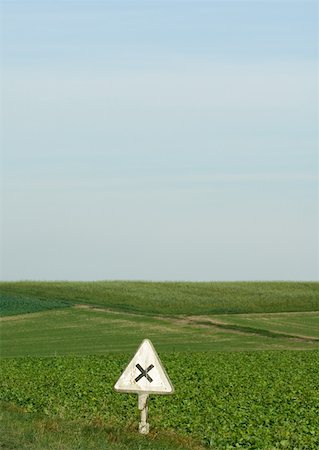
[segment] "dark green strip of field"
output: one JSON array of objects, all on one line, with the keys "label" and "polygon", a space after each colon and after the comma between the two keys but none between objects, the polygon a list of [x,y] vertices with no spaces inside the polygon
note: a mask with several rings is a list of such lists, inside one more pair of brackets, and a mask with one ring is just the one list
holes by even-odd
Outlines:
[{"label": "dark green strip of field", "polygon": [[139,282],[117,281],[101,281],[97,282],[0,282],[0,296],[16,298],[23,297],[44,303],[57,302],[77,304],[82,303],[109,308],[125,312],[133,312],[143,314],[158,314],[167,315],[178,314],[195,315],[208,314],[225,314],[309,311],[319,311],[319,283],[313,282],[204,282],[200,283],[174,282]]},{"label": "dark green strip of field", "polygon": [[49,310],[69,307],[73,304],[62,300],[48,299],[44,300],[40,298],[28,297],[24,295],[0,294],[0,317],[32,313],[36,312]]}]

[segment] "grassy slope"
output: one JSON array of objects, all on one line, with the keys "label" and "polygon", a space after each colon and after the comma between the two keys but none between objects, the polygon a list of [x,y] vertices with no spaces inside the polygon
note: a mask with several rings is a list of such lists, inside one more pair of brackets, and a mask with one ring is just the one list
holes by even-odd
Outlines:
[{"label": "grassy slope", "polygon": [[137,450],[198,450],[205,449],[200,444],[188,437],[182,437],[171,432],[152,432],[146,437],[139,435],[136,430],[127,428],[123,434],[123,429],[109,423],[98,417],[88,420],[83,419],[69,420],[52,417],[39,413],[31,413],[20,407],[6,402],[0,402],[1,413],[0,432],[0,449],[38,450],[42,449],[59,450],[73,450],[77,449],[94,450]]},{"label": "grassy slope", "polygon": [[299,313],[286,313],[264,314],[247,314],[229,315],[208,316],[212,321],[217,320],[226,324],[232,324],[243,328],[244,330],[247,326],[257,330],[267,330],[271,332],[278,333],[290,334],[294,336],[308,337],[319,341],[319,312],[303,312]]},{"label": "grassy slope", "polygon": [[141,282],[102,281],[98,282],[0,282],[0,295],[12,296],[23,295],[29,298],[38,299],[45,301],[59,300],[65,302],[90,304],[113,308],[118,310],[136,312],[147,314],[209,314],[302,311],[319,311],[319,283],[311,282],[226,282],[203,283],[161,282]]},{"label": "grassy slope", "polygon": [[[254,315],[254,321],[249,320],[249,315],[244,316],[250,327],[255,327],[251,333],[217,327],[209,324],[203,326],[201,316],[195,316],[195,321],[190,322],[183,319],[163,317],[162,318],[124,313],[114,313],[90,309],[74,308],[66,308],[19,316],[12,316],[1,319],[1,355],[4,357],[65,355],[69,354],[80,355],[125,351],[133,352],[144,338],[149,337],[159,351],[219,351],[242,350],[291,349],[310,349],[319,348],[319,341],[295,340],[280,335],[271,337],[263,332],[263,322],[258,315]],[[222,318],[222,322],[238,325],[236,321],[237,316],[245,325],[244,317],[236,315],[226,316],[208,316],[212,320]],[[270,328],[276,332],[276,323]],[[294,332],[293,323],[288,330]],[[296,322],[296,314],[291,318]],[[286,327],[290,322],[286,317]],[[317,327],[319,322],[317,315]],[[300,326],[296,331],[300,332]]]}]

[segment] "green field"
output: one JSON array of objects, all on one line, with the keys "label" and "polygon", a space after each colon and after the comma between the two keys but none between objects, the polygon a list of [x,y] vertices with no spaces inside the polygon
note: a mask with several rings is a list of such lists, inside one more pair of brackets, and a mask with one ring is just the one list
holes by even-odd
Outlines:
[{"label": "green field", "polygon": [[208,316],[208,321],[221,323],[225,324],[226,326],[235,325],[238,329],[245,330],[245,329],[258,332],[258,330],[268,331],[274,335],[280,335],[300,337],[301,339],[319,340],[319,311],[312,311],[314,312],[284,313],[248,314],[228,315]]},{"label": "green field", "polygon": [[[285,352],[192,353],[183,352],[160,355],[177,392],[174,396],[151,396],[149,414],[152,426],[157,429],[172,429],[184,435],[189,434],[211,448],[224,448],[228,445],[239,445],[243,448],[318,448],[318,431],[319,423],[318,406],[319,360],[317,352]],[[106,422],[117,423],[121,428],[138,426],[137,399],[135,395],[118,394],[113,391],[113,385],[125,366],[130,355],[119,353],[114,355],[79,357],[33,358],[8,359],[4,361],[2,369],[3,382],[2,399],[23,406],[28,412],[44,412],[47,416],[75,420],[82,419],[91,420],[99,418]]]},{"label": "green field", "polygon": [[24,296],[42,301],[58,300],[75,304],[82,303],[110,308],[127,312],[136,312],[146,314],[163,314],[167,315],[178,314],[212,314],[235,313],[253,313],[303,311],[310,311],[319,310],[319,283],[291,282],[240,282],[192,283],[170,282],[163,283],[139,282],[124,282],[120,281],[106,282],[98,282],[4,282],[0,283],[0,295]]},{"label": "green field", "polygon": [[71,304],[65,301],[61,300],[48,299],[44,300],[37,298],[32,297],[30,298],[25,295],[14,295],[10,294],[8,295],[1,293],[0,296],[0,316],[8,316],[17,315],[42,311],[70,307]]},{"label": "green field", "polygon": [[[3,431],[0,440],[4,449],[72,449],[107,448],[117,450],[153,449],[166,450],[211,448],[216,449],[319,449],[319,283],[144,283],[140,282],[54,283],[21,282],[17,283],[0,283],[1,300],[5,306],[1,323],[1,391]],[[118,394],[113,391],[113,385],[143,338],[149,338],[158,350],[175,388],[175,395],[167,397],[151,396],[150,407],[151,434],[146,437],[136,434],[138,418],[135,395]]]},{"label": "green field", "polygon": [[[216,351],[290,349],[310,349],[319,348],[319,339],[314,336],[315,332],[307,326],[308,321],[313,328],[319,321],[319,313],[293,313],[291,324],[289,320],[289,312],[285,316],[287,325],[283,334],[281,323],[266,324],[265,329],[259,315],[254,315],[253,321],[246,314],[245,319],[236,315],[218,316],[174,317],[148,316],[113,312],[81,307],[72,307],[26,315],[3,318],[1,322],[1,356],[6,357],[69,355],[99,354],[122,351],[134,351],[144,337],[149,337],[160,351]],[[300,335],[300,326],[294,330],[294,324],[297,318],[303,322],[302,337]],[[268,332],[267,326],[271,326],[272,333]],[[245,324],[239,326],[238,321]],[[250,328],[245,325],[247,320]],[[287,333],[288,328],[292,335]]]}]

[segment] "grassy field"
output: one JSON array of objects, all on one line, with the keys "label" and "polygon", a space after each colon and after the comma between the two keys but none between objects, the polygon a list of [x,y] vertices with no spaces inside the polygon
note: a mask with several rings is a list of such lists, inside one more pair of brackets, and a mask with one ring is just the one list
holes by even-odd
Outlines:
[{"label": "grassy field", "polygon": [[319,340],[319,312],[312,312],[288,313],[279,313],[275,314],[271,313],[261,314],[247,314],[229,315],[207,316],[207,319],[213,323],[221,323],[226,326],[235,325],[234,329],[255,331],[257,334],[261,330],[266,332],[269,331],[274,337],[277,336],[289,335],[316,341]]},{"label": "grassy field", "polygon": [[[319,449],[319,443],[319,289],[319,283],[153,283],[109,282],[87,283],[0,283],[0,297],[2,305],[1,332],[1,384],[0,393],[3,431],[0,440],[3,449],[47,449],[66,450],[104,448],[119,450],[154,449],[163,450],[212,448],[217,450],[237,448],[272,449]],[[146,337],[151,339],[161,356],[177,392],[171,397],[152,396],[150,406],[151,434],[144,438],[136,433],[138,418],[135,396],[114,393],[113,385],[141,341]]]},{"label": "grassy field", "polygon": [[55,417],[49,417],[40,413],[27,412],[25,408],[19,407],[12,403],[0,402],[0,408],[2,412],[0,425],[1,443],[1,449],[56,450],[103,450],[107,449],[120,450],[206,450],[199,442],[189,437],[181,436],[169,431],[151,431],[147,438],[136,433],[136,426],[126,427],[124,433],[122,427],[98,417],[91,419],[70,419]]},{"label": "grassy field", "polygon": [[24,296],[42,301],[59,301],[77,304],[82,303],[110,308],[127,312],[136,312],[146,314],[163,314],[167,315],[178,314],[212,314],[235,313],[253,313],[301,311],[319,311],[319,283],[285,282],[277,282],[187,283],[169,282],[165,283],[105,281],[107,282],[0,282],[0,296]]},{"label": "grassy field", "polygon": [[[317,332],[316,326],[319,322],[319,313],[285,313],[285,333],[282,333],[282,319],[275,318],[274,322],[263,321],[264,315],[254,314],[252,320],[248,314],[243,317],[238,315],[216,316],[193,316],[187,317],[148,316],[114,312],[82,307],[74,307],[18,316],[9,316],[1,319],[1,357],[71,355],[98,354],[123,351],[133,351],[145,337],[149,337],[160,351],[216,351],[290,349],[310,349],[319,348],[319,339],[314,336]],[[303,329],[294,326],[298,318],[303,325]],[[311,324],[312,328],[308,330],[307,321]]]}]

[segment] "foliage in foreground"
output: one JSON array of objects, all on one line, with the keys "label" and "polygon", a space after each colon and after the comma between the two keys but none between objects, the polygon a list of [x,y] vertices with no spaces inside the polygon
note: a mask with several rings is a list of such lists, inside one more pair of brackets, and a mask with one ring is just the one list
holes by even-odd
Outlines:
[{"label": "foliage in foreground", "polygon": [[83,303],[111,308],[124,311],[151,314],[205,314],[278,312],[293,311],[312,311],[319,310],[319,283],[313,282],[173,282],[139,282],[117,281],[81,282],[33,282],[0,282],[0,295],[15,296],[19,295],[44,301],[58,300],[64,302]]},{"label": "foliage in foreground", "polygon": [[[161,355],[177,393],[172,397],[152,396],[150,400],[150,421],[152,429],[170,430],[199,439],[204,445],[217,449],[245,448],[266,449],[319,449],[319,356],[317,351],[299,352],[206,353],[174,353]],[[139,419],[136,396],[114,393],[113,385],[130,358],[128,353],[104,356],[8,359],[2,361],[2,383],[1,396],[2,400],[16,403],[31,412],[41,412],[52,418],[92,420],[96,417],[124,428],[128,426],[136,427]]]},{"label": "foliage in foreground", "polygon": [[147,436],[141,436],[134,430],[127,427],[124,432],[113,423],[107,423],[100,418],[95,418],[90,420],[80,419],[67,420],[56,417],[52,418],[38,413],[29,413],[14,405],[2,402],[0,406],[1,413],[0,434],[0,448],[4,450],[14,449],[25,450],[63,450],[112,450],[201,450],[205,448],[190,438],[183,437],[170,432],[152,432]]}]

